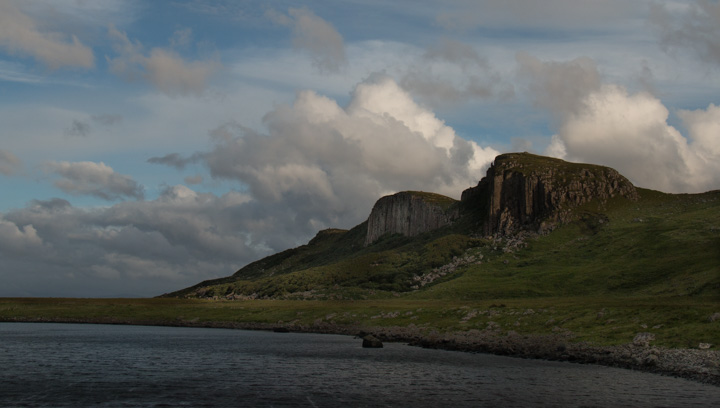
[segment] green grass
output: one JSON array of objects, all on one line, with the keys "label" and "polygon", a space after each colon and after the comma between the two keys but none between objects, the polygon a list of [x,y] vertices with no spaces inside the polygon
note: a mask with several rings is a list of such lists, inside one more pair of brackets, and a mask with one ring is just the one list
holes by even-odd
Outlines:
[{"label": "green grass", "polygon": [[152,299],[0,299],[0,320],[86,321],[100,323],[121,323],[183,325],[188,324],[226,326],[243,323],[260,323],[269,325],[288,324],[328,331],[335,327],[369,328],[412,325],[420,330],[446,332],[486,329],[491,326],[503,334],[513,331],[522,334],[566,334],[576,341],[588,341],[602,346],[629,343],[637,333],[649,331],[657,335],[654,344],[661,346],[692,348],[703,342],[717,345],[720,341],[718,322],[710,322],[709,317],[718,310],[717,304],[708,298],[644,298],[564,297],[560,298],[503,299],[479,301],[389,299],[360,301],[302,301],[280,300],[224,301],[156,298]]},{"label": "green grass", "polygon": [[529,240],[527,248],[511,253],[496,252],[490,247],[483,248],[489,262],[463,268],[457,278],[412,295],[413,298],[439,299],[453,297],[464,299],[479,299],[556,296],[709,296],[720,300],[720,226],[720,194],[673,196],[641,189],[644,198],[638,203],[618,199],[608,205],[604,222],[599,227],[588,226],[584,220],[563,226],[549,235]]}]

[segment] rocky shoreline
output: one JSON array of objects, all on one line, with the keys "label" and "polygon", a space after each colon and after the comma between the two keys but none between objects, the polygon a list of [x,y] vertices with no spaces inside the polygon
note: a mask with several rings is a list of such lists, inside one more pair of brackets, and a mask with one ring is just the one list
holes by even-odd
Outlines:
[{"label": "rocky shoreline", "polygon": [[2,320],[6,322],[37,322],[140,325],[217,328],[252,330],[270,330],[286,332],[352,335],[368,333],[385,342],[399,342],[421,347],[466,352],[477,352],[514,357],[610,366],[683,378],[720,387],[720,350],[674,349],[650,346],[649,341],[637,340],[633,343],[616,346],[599,346],[581,342],[571,342],[569,337],[561,334],[547,335],[524,335],[512,332],[504,334],[495,332],[474,330],[446,333],[414,327],[362,327],[325,324],[304,325],[232,322],[209,322],[178,320],[174,321],[121,320],[113,318],[93,319],[30,319],[19,318]]}]

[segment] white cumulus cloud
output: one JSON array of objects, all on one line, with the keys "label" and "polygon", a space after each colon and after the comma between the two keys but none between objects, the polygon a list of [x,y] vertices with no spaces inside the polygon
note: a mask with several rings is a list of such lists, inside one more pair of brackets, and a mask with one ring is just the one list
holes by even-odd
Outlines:
[{"label": "white cumulus cloud", "polygon": [[484,148],[458,137],[452,129],[430,111],[420,106],[390,77],[374,76],[357,86],[348,105],[342,108],[334,100],[311,91],[300,92],[292,105],[281,105],[264,117],[269,134],[260,134],[236,126],[234,136],[228,136],[228,126],[223,128],[224,138],[217,139],[217,148],[202,157],[214,177],[236,180],[246,185],[256,200],[289,207],[287,211],[294,214],[299,228],[309,232],[318,226],[351,226],[366,218],[372,205],[381,195],[408,189],[434,191],[457,197],[466,188],[477,183],[487,166],[498,152],[488,147]]},{"label": "white cumulus cloud", "polygon": [[720,184],[720,139],[717,132],[720,122],[716,106],[710,105],[707,110],[680,111],[679,114],[690,134],[686,136],[668,122],[670,112],[660,99],[647,92],[632,93],[622,86],[602,83],[594,61],[584,58],[563,62],[544,62],[525,54],[518,57],[522,71],[531,78],[531,87],[537,104],[550,110],[558,120],[558,131],[545,153],[570,160],[602,164],[615,168],[639,186],[670,192],[700,192],[715,188]]}]

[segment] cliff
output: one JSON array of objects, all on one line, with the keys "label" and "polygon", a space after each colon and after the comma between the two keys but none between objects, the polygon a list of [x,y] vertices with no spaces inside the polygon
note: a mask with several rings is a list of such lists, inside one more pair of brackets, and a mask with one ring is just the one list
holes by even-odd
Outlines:
[{"label": "cliff", "polygon": [[413,236],[451,224],[459,215],[459,210],[454,199],[434,193],[418,192],[402,192],[383,197],[376,202],[367,221],[367,233],[365,241],[366,246],[371,244],[385,234],[401,234],[407,236]]},{"label": "cliff", "polygon": [[484,178],[474,187],[464,191],[461,198],[464,208],[485,213],[482,231],[485,235],[499,234],[505,235],[525,229],[541,232],[553,229],[555,225],[571,221],[574,216],[572,209],[594,200],[605,202],[612,197],[621,196],[634,201],[639,198],[636,189],[628,180],[613,169],[596,165],[566,162],[562,160],[525,153],[511,153],[497,156]]}]

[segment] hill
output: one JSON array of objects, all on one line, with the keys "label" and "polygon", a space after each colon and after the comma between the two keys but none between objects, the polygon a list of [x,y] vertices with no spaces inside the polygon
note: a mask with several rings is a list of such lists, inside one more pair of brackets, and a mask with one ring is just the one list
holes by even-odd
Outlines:
[{"label": "hill", "polygon": [[720,292],[720,191],[697,194],[669,194],[637,188],[615,170],[602,166],[575,163],[524,153],[500,154],[478,185],[463,192],[460,201],[429,192],[403,192],[379,199],[367,221],[349,230],[323,230],[306,245],[279,253],[249,264],[231,276],[205,282],[162,296],[237,299],[455,299],[471,300],[571,296],[718,296]]}]

